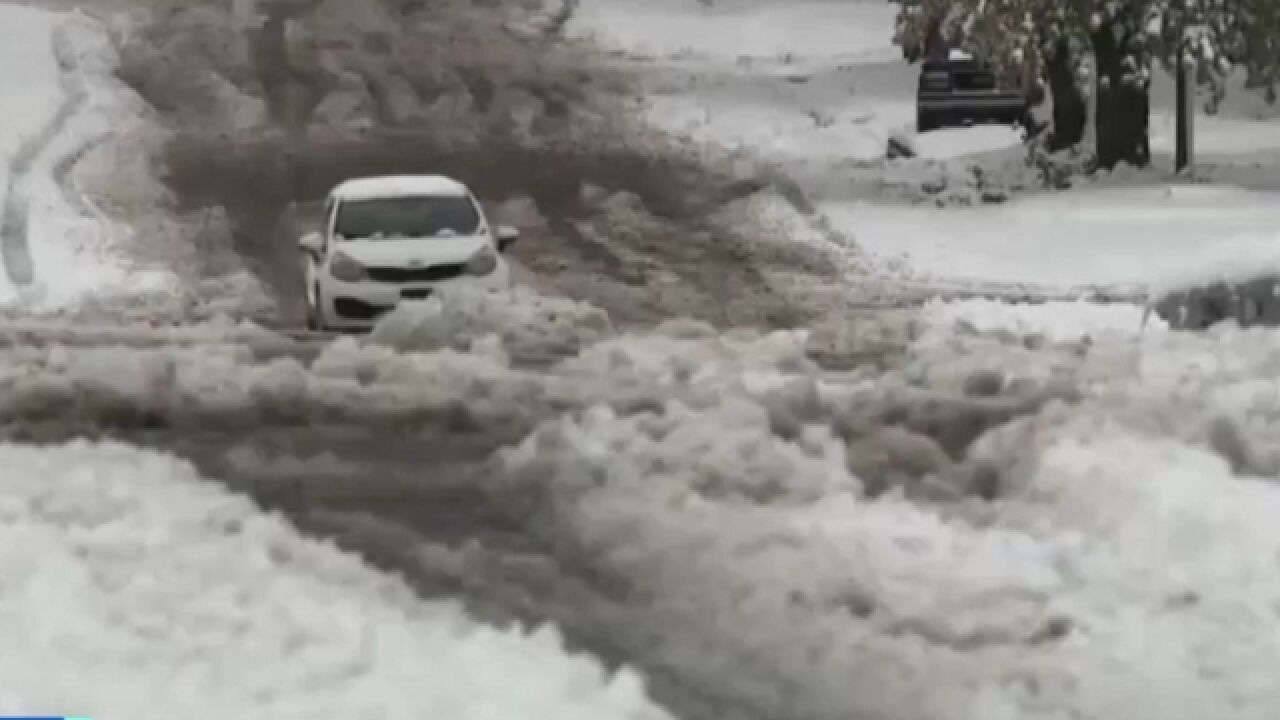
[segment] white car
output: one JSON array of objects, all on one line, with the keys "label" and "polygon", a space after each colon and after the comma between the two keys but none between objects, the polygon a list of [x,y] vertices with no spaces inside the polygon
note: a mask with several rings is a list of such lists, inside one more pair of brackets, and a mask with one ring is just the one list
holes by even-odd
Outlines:
[{"label": "white car", "polygon": [[520,237],[514,227],[492,227],[471,191],[459,181],[436,175],[366,177],[349,180],[333,188],[325,202],[322,231],[309,233],[298,241],[304,255],[308,325],[315,330],[368,330],[382,314],[394,308],[402,299],[425,299],[442,284],[471,283],[492,289],[510,286],[510,272],[502,253]]}]

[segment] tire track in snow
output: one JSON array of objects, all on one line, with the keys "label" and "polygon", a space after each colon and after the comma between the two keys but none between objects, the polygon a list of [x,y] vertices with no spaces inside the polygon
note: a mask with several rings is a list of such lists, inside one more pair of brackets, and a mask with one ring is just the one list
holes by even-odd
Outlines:
[{"label": "tire track in snow", "polygon": [[82,159],[109,140],[108,133],[102,133],[84,141],[74,150],[64,156],[53,166],[53,178],[64,198],[72,206],[83,216],[90,217],[105,218],[105,216],[80,188],[71,174]]},{"label": "tire track in snow", "polygon": [[[54,32],[53,43],[55,59],[59,66],[60,82],[64,95],[63,100],[53,117],[36,135],[21,144],[10,166],[10,173],[3,204],[0,208],[0,253],[10,282],[19,287],[31,285],[35,278],[35,270],[31,255],[29,232],[30,214],[30,201],[26,188],[36,161],[50,147],[71,121],[88,104],[87,94],[78,76],[79,64],[73,55],[64,50],[65,26],[60,26]],[[78,149],[67,157],[83,153]],[[65,169],[68,174],[75,161]]]}]

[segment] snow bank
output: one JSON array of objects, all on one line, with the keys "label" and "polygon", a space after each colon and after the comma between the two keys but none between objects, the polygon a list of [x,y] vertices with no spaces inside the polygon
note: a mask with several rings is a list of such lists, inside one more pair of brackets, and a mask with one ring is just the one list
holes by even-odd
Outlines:
[{"label": "snow bank", "polygon": [[[746,385],[714,379],[710,368],[687,379],[688,390],[656,407],[623,412],[603,406],[549,422],[504,457],[510,483],[536,498],[557,539],[642,587],[673,637],[668,659],[686,679],[752,699],[765,713],[800,706],[815,716],[1087,718],[1266,718],[1280,699],[1265,670],[1280,657],[1280,643],[1270,631],[1280,584],[1270,569],[1280,548],[1279,493],[1271,483],[1239,473],[1214,443],[1212,415],[1250,407],[1241,437],[1261,441],[1274,424],[1275,380],[1262,366],[1279,358],[1275,336],[1231,333],[1212,339],[1102,333],[1091,351],[1073,356],[1084,397],[1074,405],[1052,404],[988,433],[972,449],[968,470],[994,473],[998,489],[991,504],[947,509],[890,494],[869,500],[864,479],[849,472],[850,456],[870,449],[835,435],[840,411],[872,419],[853,408],[875,397],[855,390],[845,411],[820,383],[810,389],[813,405],[797,431],[782,432],[774,409]],[[944,365],[990,348],[983,337],[958,335],[947,348],[922,343],[914,358]],[[1043,362],[1064,360],[1064,353],[1020,349]],[[947,412],[939,397],[932,418],[942,423]],[[1183,433],[1168,433],[1161,424],[1184,424]],[[1135,711],[1135,691],[1152,697]],[[802,701],[787,689],[802,686]]]},{"label": "snow bank", "polygon": [[965,127],[967,128],[948,128],[915,135],[913,139],[913,148],[919,157],[934,159],[949,158],[992,151],[1022,144],[1021,131],[1011,126],[999,125]]},{"label": "snow bank", "polygon": [[555,718],[657,720],[668,716],[647,701],[641,680],[627,669],[610,676],[597,663],[567,655],[555,629],[499,631],[473,623],[455,603],[421,603],[404,584],[375,572],[331,546],[303,538],[285,522],[200,479],[188,465],[157,455],[114,445],[77,444],[49,450],[0,445],[0,462],[6,469],[0,509],[0,563],[5,578],[0,607],[9,629],[0,654],[0,713],[77,712],[108,720],[148,716],[305,718],[328,714],[390,718]]},{"label": "snow bank", "polygon": [[[327,349],[310,367],[281,347],[265,354],[256,342],[219,344],[205,341],[179,347],[72,347],[56,344],[39,347],[16,346],[0,353],[4,365],[0,375],[0,422],[16,424],[51,421],[71,430],[107,423],[130,428],[151,424],[177,428],[251,427],[260,423],[307,425],[319,421],[361,424],[374,428],[419,427],[454,422],[459,407],[465,407],[474,421],[497,430],[511,426],[522,427],[549,410],[543,384],[479,356],[449,352],[426,355],[397,356],[386,348],[361,348],[349,339]],[[294,348],[303,357],[305,348]]]},{"label": "snow bank", "polygon": [[[11,29],[13,41],[5,45],[0,58],[0,92],[13,109],[5,113],[0,138],[0,176],[5,192],[6,216],[19,204],[20,198],[14,195],[23,180],[22,176],[13,172],[10,167],[13,161],[33,152],[39,140],[41,131],[55,119],[63,95],[59,82],[59,74],[50,39],[57,24],[57,16],[38,10],[13,6],[0,7],[5,27]],[[0,300],[8,302],[13,300],[16,290],[13,284],[14,275],[22,271],[21,263],[27,258],[19,246],[16,253],[10,238],[4,257],[5,275],[0,283]],[[22,241],[20,227],[13,228],[14,217],[7,217],[11,229],[5,230],[5,236]]]},{"label": "snow bank", "polygon": [[494,291],[466,287],[446,288],[425,301],[402,303],[378,323],[370,337],[372,342],[405,351],[428,351],[446,348],[467,349],[475,341],[490,335],[498,335],[506,349],[517,356],[535,358],[555,357],[573,354],[585,345],[611,334],[612,330],[608,316],[596,307],[565,298],[546,296],[524,286],[513,286],[510,290]]},{"label": "snow bank", "polygon": [[1268,276],[1280,275],[1280,235],[1273,231],[1269,233],[1247,234],[1216,238],[1211,242],[1189,249],[1184,257],[1185,265],[1162,273],[1152,274],[1150,292],[1154,298],[1174,292],[1212,285],[1219,282],[1242,283]]},{"label": "snow bank", "polygon": [[80,159],[136,114],[114,73],[117,61],[103,27],[81,14],[62,15],[7,6],[0,11],[30,28],[18,34],[28,65],[24,75],[7,84],[0,78],[0,97],[13,97],[13,83],[44,88],[54,106],[46,112],[47,104],[15,102],[15,107],[26,107],[37,117],[47,116],[36,132],[25,132],[29,157],[11,158],[12,187],[6,220],[9,276],[25,275],[23,307],[45,311],[69,306],[89,296],[118,295],[140,296],[171,293],[177,282],[171,271],[136,266],[123,253],[122,242],[129,234],[103,213],[78,186],[74,168]]},{"label": "snow bank", "polygon": [[[1132,335],[1144,328],[1144,307],[1126,303],[1104,304],[1086,301],[1070,302],[1016,303],[979,299],[958,301],[931,300],[922,307],[922,317],[929,328],[946,335],[957,329],[966,329],[978,332],[1006,332],[1024,336],[1035,335],[1053,341],[1073,341],[1102,334]],[[1147,327],[1154,330],[1165,326],[1161,320],[1146,318]]]},{"label": "snow bank", "polygon": [[[894,338],[902,360],[879,370],[870,362],[847,373],[823,372],[810,357],[813,332],[726,333],[692,321],[586,340],[566,358],[538,372],[512,368],[501,340],[505,328],[561,322],[508,303],[448,320],[445,299],[401,336],[413,352],[343,337],[308,365],[288,358],[262,363],[243,347],[178,349],[14,347],[0,357],[0,420],[88,417],[114,425],[161,420],[170,426],[327,421],[410,432],[464,415],[482,427],[527,435],[481,481],[528,501],[530,527],[581,563],[644,588],[643,600],[626,608],[636,628],[658,628],[653,659],[689,686],[749,703],[765,716],[1013,717],[1266,718],[1280,698],[1264,673],[1280,656],[1271,628],[1280,583],[1267,568],[1280,547],[1274,516],[1280,502],[1280,403],[1274,369],[1280,365],[1280,333],[1224,328],[1199,336],[1139,329],[1140,308],[1077,305],[1005,306],[977,301],[928,305],[914,330]],[[37,471],[47,492],[62,474],[83,483],[147,482],[151,467],[130,450],[78,448],[66,463],[97,462],[96,472]],[[203,533],[201,521],[166,508],[171,533]],[[371,664],[368,677],[396,683],[416,666],[401,662],[393,672]],[[163,492],[146,487],[145,502],[159,504],[186,485],[168,478]],[[85,508],[118,507],[73,483]],[[41,517],[63,507],[60,500],[14,511]],[[1136,691],[1154,698],[1135,716],[1131,698]],[[271,577],[304,583],[274,567]],[[283,464],[269,472],[306,472]]]},{"label": "snow bank", "polygon": [[[573,37],[589,37],[606,46],[635,55],[656,57],[707,56],[730,62],[743,58],[852,57],[862,59],[898,59],[901,53],[891,43],[892,35],[881,30],[891,29],[895,10],[875,2],[835,2],[813,1],[781,3],[753,0],[734,0],[730,2],[700,3],[687,0],[653,0],[639,4],[621,0],[580,0],[565,30]],[[797,38],[804,38],[803,48],[797,46]]]},{"label": "snow bank", "polygon": [[977,208],[927,209],[844,202],[819,204],[837,226],[852,231],[860,246],[889,273],[896,262],[905,269],[897,272],[920,278],[1031,284],[1056,287],[1099,285],[1141,287],[1165,277],[1201,273],[1210,259],[1242,258],[1240,265],[1257,264],[1259,257],[1272,263],[1275,228],[1280,226],[1280,206],[1270,194],[1220,186],[1209,190],[1168,186],[1153,188],[1094,188],[1014,200],[1003,205]]}]

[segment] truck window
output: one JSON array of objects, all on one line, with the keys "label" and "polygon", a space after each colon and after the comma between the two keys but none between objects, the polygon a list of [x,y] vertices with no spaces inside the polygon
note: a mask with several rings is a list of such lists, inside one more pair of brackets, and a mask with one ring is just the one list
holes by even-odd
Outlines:
[{"label": "truck window", "polygon": [[926,91],[945,92],[951,89],[951,77],[949,73],[945,71],[927,71],[922,75],[921,82],[921,88]]},{"label": "truck window", "polygon": [[968,91],[977,91],[994,90],[996,86],[996,80],[993,73],[986,71],[972,71],[968,72],[960,72],[953,74],[952,80],[957,90]]}]

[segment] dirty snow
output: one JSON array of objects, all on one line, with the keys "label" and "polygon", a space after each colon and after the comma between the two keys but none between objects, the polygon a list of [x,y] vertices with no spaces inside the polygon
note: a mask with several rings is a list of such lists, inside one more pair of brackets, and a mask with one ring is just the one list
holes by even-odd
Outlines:
[{"label": "dirty snow", "polygon": [[611,676],[593,661],[567,656],[554,629],[500,631],[475,624],[455,603],[421,603],[403,583],[381,575],[329,545],[300,537],[287,523],[199,478],[190,466],[166,457],[121,446],[77,443],[56,450],[0,445],[0,461],[6,469],[0,508],[0,563],[5,579],[0,605],[8,629],[0,655],[0,713],[79,712],[107,720],[151,716],[202,718],[249,717],[302,718],[326,714],[372,717],[522,718],[528,716],[659,720],[668,716],[648,704],[639,678],[625,670]]},{"label": "dirty snow", "polygon": [[460,286],[443,288],[427,300],[402,303],[380,321],[370,336],[372,342],[405,351],[428,351],[447,348],[467,350],[471,343],[492,336],[498,337],[507,351],[520,355],[539,357],[552,357],[574,353],[581,348],[610,334],[611,326],[607,315],[595,307],[566,298],[548,297],[523,286],[497,291]]},{"label": "dirty snow", "polygon": [[[263,350],[281,339],[251,325],[153,333],[86,328],[35,341],[16,331],[0,342],[0,419],[6,428],[156,426],[172,430],[347,424],[368,432],[439,432],[458,423],[519,440],[482,479],[486,492],[517,498],[534,540],[595,572],[632,583],[618,610],[653,662],[687,685],[775,717],[1270,720],[1279,704],[1276,558],[1280,548],[1278,332],[1223,327],[1202,335],[1173,333],[1132,304],[931,302],[915,313],[848,312],[841,352],[894,359],[824,371],[812,352],[819,330],[727,332],[679,318],[652,329],[621,332],[595,307],[519,289],[501,294],[451,293],[392,312],[367,340],[340,338],[310,357]],[[103,718],[145,715],[302,717],[328,712],[378,716],[661,718],[635,674],[567,655],[555,631],[500,631],[475,624],[453,603],[420,603],[404,585],[258,511],[171,458],[114,444],[39,448],[0,444],[7,475],[0,498],[0,611],[19,632],[0,652],[0,712],[83,710]],[[833,179],[853,161],[879,157],[887,137],[909,123],[911,75],[886,44],[894,5],[876,1],[704,7],[684,0],[642,6],[583,0],[571,31],[623,49],[668,85],[651,118],[704,115],[692,128],[806,181],[828,225],[806,225],[804,243],[851,237],[886,275],[1056,285],[1149,283],[1224,250],[1243,257],[1275,240],[1272,196],[1229,187],[1090,188],[981,208],[943,210],[850,200],[851,187]],[[918,140],[931,160],[955,161],[1010,141],[997,130],[960,130]],[[106,276],[86,275],[49,297],[72,297]],[[777,54],[813,29],[807,54]],[[5,15],[38,30],[49,16]],[[796,220],[794,213],[773,212],[779,228]]]},{"label": "dirty snow", "polygon": [[[496,630],[473,621],[455,602],[423,603],[405,586],[324,543],[305,539],[283,520],[201,478],[186,462],[120,445],[77,442],[56,448],[0,444],[0,461],[6,469],[0,494],[0,612],[9,628],[0,656],[0,714],[81,712],[100,719],[150,716],[303,718],[328,713],[370,717],[516,718],[529,716],[660,720],[668,716],[649,701],[640,676],[626,669],[608,672],[597,661],[569,655],[554,628]],[[111,307],[112,298],[172,291],[175,275],[134,265],[125,254],[132,232],[110,220],[77,186],[76,164],[108,135],[132,124],[138,110],[114,78],[115,60],[102,26],[84,17],[0,4],[0,23],[11,33],[0,60],[0,95],[9,109],[0,139],[0,166],[9,187],[4,216],[6,277],[19,278],[22,292],[5,281],[0,300],[25,313],[71,310],[85,303]],[[250,426],[264,414],[304,421],[333,407],[384,415],[388,397],[404,395],[386,387],[362,406],[356,378],[314,376],[293,358],[288,340],[251,324],[223,321],[162,331],[126,324],[56,325],[33,318],[2,329],[4,415],[8,425],[54,420],[72,433],[108,416],[166,415],[180,427]],[[429,404],[445,399],[424,383],[416,397]]]},{"label": "dirty snow", "polygon": [[[778,712],[799,706],[817,716],[920,717],[1137,718],[1269,718],[1280,694],[1266,673],[1280,655],[1271,627],[1280,586],[1269,569],[1280,546],[1280,500],[1274,369],[1280,358],[1276,333],[1223,329],[1201,337],[1141,326],[1137,308],[1060,303],[1017,307],[974,302],[928,305],[899,369],[823,374],[806,354],[806,331],[725,334],[697,322],[673,321],[650,332],[616,334],[583,307],[558,329],[584,346],[545,372],[515,370],[491,339],[466,352],[441,344],[440,310],[418,306],[379,329],[405,348],[442,349],[407,353],[349,337],[332,344],[315,364],[257,359],[243,349],[17,348],[4,352],[5,420],[38,420],[53,406],[108,421],[144,412],[170,426],[242,425],[267,412],[278,422],[346,421],[390,429],[467,409],[482,428],[506,423],[528,437],[503,455],[507,472],[487,479],[493,490],[536,499],[558,543],[645,588],[645,602],[630,610],[663,628],[664,656],[687,682],[713,687]],[[61,455],[6,448],[12,468],[36,462],[39,489],[15,475],[15,487],[55,494],[24,513],[77,527],[77,512],[122,513],[135,503],[154,510],[144,537],[167,537],[158,568],[222,567],[221,542],[242,559],[264,520],[243,520],[239,536],[208,527],[202,506],[171,508],[185,492],[232,504],[171,461],[126,450],[78,448]],[[410,627],[398,652],[452,657],[431,609],[376,602],[354,580],[329,595],[328,559],[302,566],[235,563],[221,583],[255,583],[247,602],[279,603],[272,581],[328,603],[316,657],[348,635],[333,637],[330,607],[363,607],[360,622]],[[446,323],[447,336],[473,320],[480,334],[532,324],[527,299],[497,293],[481,314],[459,313]],[[389,706],[398,682],[420,681],[402,655],[390,672],[375,653],[355,680]],[[578,712],[617,717],[644,708],[636,688],[603,690],[598,679],[584,697],[623,696],[579,703]],[[872,495],[876,466],[911,473],[920,452],[896,456],[895,446],[939,453],[917,482]],[[927,435],[930,422],[943,434],[971,429],[978,436],[965,463],[952,461]],[[954,382],[995,368],[1006,374],[995,397],[967,398]],[[1050,380],[1071,388],[1059,400],[1025,401]],[[290,660],[283,688],[306,681],[309,665]],[[559,675],[536,676],[550,702],[562,697]],[[233,675],[221,693],[250,692],[260,680]],[[298,702],[356,702],[364,690]],[[68,539],[107,532],[100,516]],[[231,622],[265,622],[252,604]],[[309,633],[309,617],[292,601],[293,622]],[[291,550],[291,558],[330,557],[330,550]],[[896,413],[916,430],[877,426]],[[1138,713],[1130,702],[1135,691],[1153,696]],[[989,503],[970,496],[985,474]],[[220,663],[245,647],[232,644],[208,662]],[[137,642],[117,619],[110,637]],[[135,580],[115,592],[155,592]],[[505,703],[503,691],[480,689],[492,703]],[[113,596],[101,608],[135,606]],[[385,583],[353,565],[347,572]]]},{"label": "dirty snow", "polygon": [[[786,382],[759,383],[760,367],[731,380],[732,364],[692,364],[680,391],[650,412],[628,414],[603,404],[571,418],[553,420],[506,456],[515,483],[539,495],[576,541],[655,595],[659,614],[686,625],[690,647],[713,642],[711,665],[743,663],[736,690],[769,694],[764,656],[782,678],[803,679],[807,708],[869,717],[1172,718],[1268,718],[1280,696],[1265,670],[1280,654],[1272,628],[1280,587],[1271,571],[1280,535],[1271,519],[1280,508],[1280,494],[1269,480],[1234,469],[1217,442],[1216,418],[1249,415],[1238,436],[1260,458],[1271,445],[1274,383],[1267,368],[1280,357],[1273,335],[1236,331],[1215,338],[1174,335],[1157,327],[1140,336],[1131,310],[1108,317],[1086,310],[1073,323],[1091,344],[1034,351],[985,332],[1007,320],[952,334],[946,344],[922,340],[907,367],[998,363],[1018,352],[1035,365],[1065,364],[1079,381],[1082,402],[1050,405],[979,439],[971,462],[1000,469],[998,500],[964,512],[864,494],[864,480],[846,469],[847,447],[821,417],[873,402],[874,393],[840,410],[846,389],[809,385],[811,423],[794,436],[780,436],[775,392],[789,392]],[[609,356],[625,376],[653,352],[641,338],[615,345]],[[1014,329],[1063,327],[1071,306],[1036,307]],[[782,353],[771,371],[799,380],[808,374]],[[875,386],[886,392],[896,383],[891,372]],[[1135,691],[1152,697],[1135,711]],[[972,304],[951,317],[981,314]],[[1164,428],[1171,422],[1184,429],[1171,437]],[[947,401],[937,396],[939,422]]]}]

